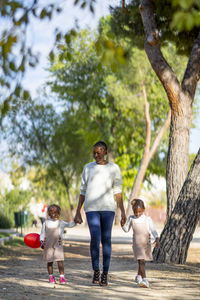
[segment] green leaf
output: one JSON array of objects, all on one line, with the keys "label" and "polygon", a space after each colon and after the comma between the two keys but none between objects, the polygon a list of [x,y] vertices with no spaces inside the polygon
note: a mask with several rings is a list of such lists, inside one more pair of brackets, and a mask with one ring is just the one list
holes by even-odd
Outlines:
[{"label": "green leaf", "polygon": [[50,61],[53,62],[55,57],[53,49],[51,52],[50,50],[49,57]]},{"label": "green leaf", "polygon": [[28,91],[26,90],[24,90],[23,93],[23,99],[26,100],[31,97],[30,96],[30,95]]},{"label": "green leaf", "polygon": [[86,5],[86,1],[85,1],[81,4],[81,8],[84,9]]},{"label": "green leaf", "polygon": [[69,45],[71,41],[71,37],[70,34],[65,34],[64,38],[67,45],[68,44]]},{"label": "green leaf", "polygon": [[56,34],[56,42],[59,42],[61,40],[62,34],[60,32]]},{"label": "green leaf", "polygon": [[10,105],[9,105],[11,98],[10,97],[6,99],[3,103],[1,110],[2,117],[4,117],[7,113],[9,111]]}]

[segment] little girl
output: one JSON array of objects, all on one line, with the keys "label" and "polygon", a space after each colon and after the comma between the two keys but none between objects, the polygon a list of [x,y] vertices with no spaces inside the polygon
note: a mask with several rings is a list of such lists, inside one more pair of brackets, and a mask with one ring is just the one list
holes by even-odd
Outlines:
[{"label": "little girl", "polygon": [[61,207],[55,204],[49,206],[47,211],[48,217],[46,221],[43,224],[40,236],[41,248],[44,249],[43,255],[43,259],[47,262],[47,268],[49,276],[49,283],[56,283],[55,278],[53,274],[53,262],[57,262],[58,268],[60,275],[59,280],[60,284],[65,284],[66,280],[64,276],[64,254],[62,242],[62,238],[65,226],[70,228],[75,226],[75,222],[68,223],[62,220],[59,220],[61,211]]},{"label": "little girl", "polygon": [[138,273],[135,279],[136,283],[141,287],[147,288],[149,287],[149,283],[146,278],[145,266],[145,262],[153,260],[152,256],[151,245],[151,232],[155,239],[155,247],[159,247],[159,240],[157,231],[155,229],[151,218],[144,215],[145,207],[143,201],[139,199],[133,199],[131,203],[134,215],[130,215],[125,225],[122,227],[125,232],[128,232],[132,226],[133,234],[133,247],[134,257],[138,262]]}]

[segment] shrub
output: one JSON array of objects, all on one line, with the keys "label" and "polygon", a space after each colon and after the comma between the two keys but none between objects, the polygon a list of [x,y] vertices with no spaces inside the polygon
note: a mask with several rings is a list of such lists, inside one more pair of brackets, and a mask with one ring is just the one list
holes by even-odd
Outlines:
[{"label": "shrub", "polygon": [[0,214],[0,228],[3,229],[7,229],[12,228],[13,223],[11,219],[1,213]]}]

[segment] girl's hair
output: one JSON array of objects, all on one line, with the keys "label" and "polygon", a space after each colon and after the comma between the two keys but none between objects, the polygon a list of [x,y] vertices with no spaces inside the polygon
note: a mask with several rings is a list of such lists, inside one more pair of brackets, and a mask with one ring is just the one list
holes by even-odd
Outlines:
[{"label": "girl's hair", "polygon": [[139,207],[143,209],[145,209],[145,206],[143,200],[139,199],[133,199],[131,202],[132,207],[134,208]]},{"label": "girl's hair", "polygon": [[105,149],[107,152],[107,147],[106,143],[102,141],[98,141],[98,142],[94,144],[93,148],[97,147],[101,147]]},{"label": "girl's hair", "polygon": [[52,209],[53,209],[54,207],[60,216],[61,210],[60,206],[56,204],[51,204],[53,205],[49,205],[48,208],[48,215]]}]

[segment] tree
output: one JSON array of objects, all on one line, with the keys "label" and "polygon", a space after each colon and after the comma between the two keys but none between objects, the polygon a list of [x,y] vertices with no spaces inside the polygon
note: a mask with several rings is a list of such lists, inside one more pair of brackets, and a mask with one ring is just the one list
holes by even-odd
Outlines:
[{"label": "tree", "polygon": [[[117,34],[124,34],[128,35],[132,43],[136,44],[139,48],[143,47],[143,40],[145,39],[144,47],[148,58],[154,71],[161,82],[165,90],[169,100],[172,111],[169,144],[167,168],[167,191],[168,205],[167,214],[169,216],[185,179],[188,169],[188,160],[189,136],[192,119],[192,106],[194,99],[195,92],[200,73],[199,28],[195,28],[189,32],[184,31],[182,32],[172,31],[169,26],[171,21],[171,17],[175,10],[167,1],[165,7],[156,1],[131,1],[130,5],[127,5],[125,13],[122,9],[113,10],[112,26]],[[178,53],[188,53],[191,51],[190,57],[181,84],[180,83],[174,71],[166,60],[161,51],[161,47],[168,42],[172,42],[176,44]],[[142,23],[140,17],[138,8],[140,8]],[[145,37],[142,31],[145,30]],[[118,19],[118,24],[114,21]],[[131,37],[134,33],[134,39]]]},{"label": "tree", "polygon": [[[188,156],[190,130],[192,119],[192,106],[194,99],[195,92],[200,75],[200,32],[199,27],[195,27],[189,32],[183,32],[173,31],[166,25],[171,23],[171,16],[174,12],[174,9],[167,0],[165,6],[158,1],[145,1],[131,1],[130,7],[128,6],[125,15],[123,11],[115,10],[114,15],[115,19],[117,14],[121,16],[121,28],[127,31],[129,38],[135,30],[136,36],[131,38],[132,42],[136,41],[140,48],[142,46],[141,39],[137,34],[136,30],[140,33],[143,26],[145,37],[144,47],[147,55],[152,67],[163,86],[169,99],[172,114],[170,130],[166,177],[167,177],[168,218],[170,216],[188,171]],[[179,53],[190,53],[188,63],[182,80],[180,84],[174,71],[170,66],[164,57],[161,51],[161,45],[169,41],[175,43]],[[183,249],[187,251],[187,247],[183,240],[183,236],[178,236],[179,242],[175,250],[178,258]],[[179,209],[185,211],[184,218],[188,223],[190,235],[192,231],[190,230],[192,225],[189,221],[189,217],[186,213],[184,203],[181,203]],[[181,224],[176,222],[176,231],[179,231]],[[138,7],[142,18],[142,24],[137,11]],[[174,227],[172,220],[169,224],[170,228]],[[161,249],[163,249],[164,244],[161,240]],[[171,254],[168,260],[173,261]],[[157,259],[162,261],[162,258],[157,256]],[[174,240],[174,235],[171,239]]]},{"label": "tree", "polygon": [[[0,16],[3,27],[1,30],[0,55],[0,61],[1,69],[0,73],[1,99],[1,119],[3,118],[9,109],[16,109],[17,104],[23,97],[27,100],[29,96],[29,92],[23,88],[21,82],[25,72],[30,67],[34,67],[38,62],[38,53],[33,53],[31,45],[28,44],[27,37],[28,26],[33,19],[45,20],[47,19],[51,20],[54,13],[60,13],[61,11],[60,5],[53,2],[47,5],[42,5],[40,0],[24,1],[17,0],[13,1],[4,0],[0,5]],[[56,32],[56,38],[59,38],[58,32]]]},{"label": "tree", "polygon": [[[99,68],[101,62],[95,51],[94,45],[96,39],[89,33],[85,31],[81,31],[74,39],[69,53],[68,48],[62,43],[58,48],[57,58],[52,63],[50,70],[52,75],[49,84],[56,98],[61,99],[66,107],[74,107],[74,110],[81,111],[81,118],[86,114],[88,122],[99,132],[99,137],[107,141],[112,153],[113,158],[118,163],[121,168],[124,180],[124,186],[126,191],[131,188],[133,176],[135,176],[139,167],[141,161],[143,148],[145,143],[145,135],[144,100],[141,83],[141,76],[151,103],[150,109],[152,118],[152,135],[155,139],[167,116],[167,105],[163,100],[164,92],[160,84],[151,70],[149,63],[144,57],[144,53],[133,48],[127,65],[118,69],[118,72],[112,72],[109,66],[104,66]],[[148,159],[148,165],[159,144],[158,139],[154,144],[150,155]],[[138,183],[140,188],[145,174],[144,172],[142,179]],[[156,103],[158,100],[160,104],[159,112]],[[66,59],[70,53],[71,60]],[[154,168],[154,172],[159,172],[158,169]],[[106,22],[101,26],[106,27]],[[170,50],[166,49],[166,53]],[[136,63],[140,60],[140,64]],[[159,134],[159,138],[163,135]]]},{"label": "tree", "polygon": [[87,140],[82,134],[80,130],[75,128],[79,121],[68,113],[67,117],[63,118],[62,114],[56,114],[52,105],[46,104],[39,104],[30,100],[23,103],[17,113],[14,114],[10,111],[5,120],[6,125],[9,117],[10,125],[6,133],[9,146],[9,151],[12,156],[20,158],[20,164],[24,169],[34,166],[37,171],[37,180],[46,180],[46,187],[50,187],[49,182],[56,184],[64,186],[67,194],[66,200],[69,201],[68,209],[72,212],[73,206],[73,202],[71,198],[70,189],[75,176],[79,176],[82,171],[80,164],[82,161],[86,161],[88,155],[87,151],[83,152]]},{"label": "tree", "polygon": [[[1,110],[0,120],[5,116],[8,110],[16,109],[17,103],[23,98],[29,99],[29,91],[23,88],[21,81],[28,68],[35,67],[39,61],[38,54],[32,51],[32,45],[29,44],[27,36],[29,25],[33,23],[34,20],[47,21],[45,20],[51,21],[55,14],[60,14],[63,9],[63,1],[51,0],[48,4],[40,0],[20,1],[22,0],[3,0],[0,4],[0,13],[1,25],[2,25],[0,33],[0,64],[1,68],[0,73],[0,82],[1,90],[0,94],[1,98],[0,106]],[[59,41],[63,35],[68,42],[75,31],[72,24],[72,30],[68,32],[63,33],[61,29],[55,27],[55,43]],[[94,13],[94,6],[95,4],[93,0],[82,1],[76,0],[73,5],[79,5],[80,9],[89,9],[90,13]],[[53,48],[48,50],[51,56],[53,55]]]},{"label": "tree", "polygon": [[168,96],[172,110],[172,115],[170,131],[166,178],[167,180],[168,215],[169,216],[173,208],[186,176],[188,169],[189,136],[192,119],[192,104],[193,104],[196,87],[200,76],[200,31],[194,43],[185,73],[181,85],[178,81],[172,69],[168,64],[161,53],[158,41],[158,36],[152,36],[152,32],[156,32],[157,28],[155,22],[149,22],[149,15],[151,16],[151,20],[153,20],[153,12],[148,5],[149,3],[141,1],[140,6],[140,11],[142,18],[146,36],[145,50],[153,68],[164,87]]},{"label": "tree", "polygon": [[174,208],[169,218],[161,235],[160,240],[162,247],[156,248],[154,250],[154,258],[159,262],[171,262],[180,264],[184,264],[186,260],[187,256],[188,249],[194,232],[199,220],[200,212],[200,149],[199,150],[184,183]]}]

